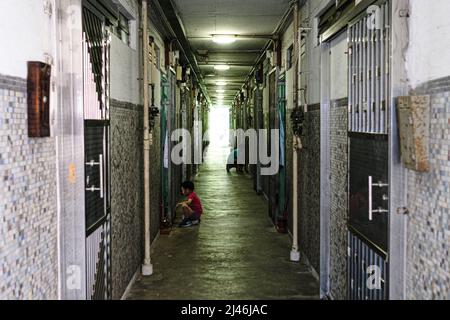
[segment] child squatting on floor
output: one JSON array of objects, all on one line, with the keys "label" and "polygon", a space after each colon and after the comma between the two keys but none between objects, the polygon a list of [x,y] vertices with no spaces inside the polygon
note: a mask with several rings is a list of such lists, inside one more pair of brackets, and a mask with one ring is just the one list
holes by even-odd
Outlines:
[{"label": "child squatting on floor", "polygon": [[186,197],[185,200],[177,204],[176,209],[182,208],[183,214],[183,219],[179,227],[183,228],[192,226],[200,224],[202,213],[203,215],[203,210],[201,202],[197,195],[194,191],[195,187],[193,182],[189,181],[182,182],[181,188],[182,194]]}]

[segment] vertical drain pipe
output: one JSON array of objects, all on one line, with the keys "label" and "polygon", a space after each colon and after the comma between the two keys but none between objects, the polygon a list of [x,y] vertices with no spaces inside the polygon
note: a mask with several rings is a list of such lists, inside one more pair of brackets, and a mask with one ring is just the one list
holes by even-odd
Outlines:
[{"label": "vertical drain pipe", "polygon": [[147,0],[142,0],[142,35],[143,57],[143,87],[144,117],[143,121],[144,123],[143,127],[144,131],[144,210],[144,225],[145,231],[144,235],[145,239],[145,253],[144,262],[142,268],[142,276],[149,276],[153,274],[153,267],[151,263],[151,246],[150,223],[150,156],[151,134],[149,126],[149,82],[148,75],[149,62],[148,60],[149,52],[148,17],[148,4]]},{"label": "vertical drain pipe", "polygon": [[[299,135],[294,130],[293,145],[293,220],[293,240],[292,249],[290,255],[290,260],[294,262],[300,261],[300,254],[298,244],[298,153],[302,148],[302,143]],[[295,0],[293,13],[294,15],[294,52],[295,56],[294,75],[294,113],[299,107],[299,58],[300,54],[299,37],[299,4],[298,0]]]}]

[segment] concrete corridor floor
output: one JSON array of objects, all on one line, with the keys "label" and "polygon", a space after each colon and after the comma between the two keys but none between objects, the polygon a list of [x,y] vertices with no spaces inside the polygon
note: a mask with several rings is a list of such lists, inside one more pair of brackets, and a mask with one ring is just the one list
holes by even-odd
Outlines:
[{"label": "concrete corridor floor", "polygon": [[227,149],[223,148],[209,153],[206,161],[195,180],[196,190],[204,205],[204,213],[200,226],[186,229],[175,228],[170,235],[161,235],[152,247],[152,261],[155,273],[151,276],[138,278],[127,295],[126,299],[214,300],[242,300],[315,299],[319,298],[319,285],[304,263],[293,263],[288,260],[292,241],[289,235],[277,233],[268,216],[267,201],[253,190],[251,177],[244,175],[238,175],[233,170],[230,175],[226,173],[224,155]]}]

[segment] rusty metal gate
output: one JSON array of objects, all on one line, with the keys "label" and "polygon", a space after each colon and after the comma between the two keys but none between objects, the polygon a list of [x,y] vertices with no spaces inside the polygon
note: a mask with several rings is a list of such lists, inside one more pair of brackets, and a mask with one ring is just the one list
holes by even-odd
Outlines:
[{"label": "rusty metal gate", "polygon": [[371,6],[348,27],[348,85],[349,113],[348,117],[349,129],[349,210],[348,237],[348,298],[358,300],[382,300],[388,298],[388,282],[389,204],[389,166],[388,119],[390,104],[390,36],[389,21],[390,13],[389,2],[381,2]]},{"label": "rusty metal gate", "polygon": [[86,239],[86,294],[88,299],[99,300],[111,298],[111,210],[110,187],[110,158],[109,87],[109,37],[106,19],[104,15],[86,0],[83,6],[83,37],[82,41],[83,57],[83,95],[85,127],[85,205]]}]

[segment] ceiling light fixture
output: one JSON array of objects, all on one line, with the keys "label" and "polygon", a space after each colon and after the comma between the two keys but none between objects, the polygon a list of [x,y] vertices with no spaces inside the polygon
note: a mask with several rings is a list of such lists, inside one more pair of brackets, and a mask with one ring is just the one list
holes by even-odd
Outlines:
[{"label": "ceiling light fixture", "polygon": [[218,93],[223,93],[226,91],[223,89],[219,89],[215,91]]},{"label": "ceiling light fixture", "polygon": [[217,43],[218,44],[231,44],[235,42],[236,40],[236,36],[234,35],[213,35],[212,38],[213,42]]},{"label": "ceiling light fixture", "polygon": [[225,81],[219,81],[215,84],[217,84],[217,86],[226,86],[227,84],[227,82]]},{"label": "ceiling light fixture", "polygon": [[230,69],[230,66],[226,65],[215,65],[214,68],[215,70],[222,71],[226,71]]}]

